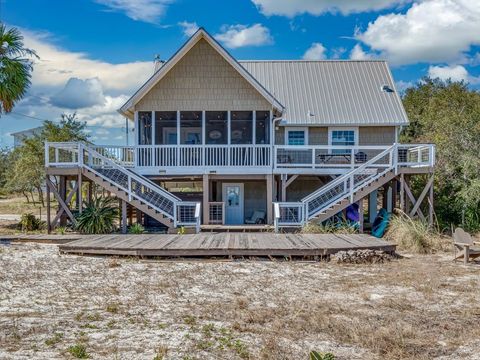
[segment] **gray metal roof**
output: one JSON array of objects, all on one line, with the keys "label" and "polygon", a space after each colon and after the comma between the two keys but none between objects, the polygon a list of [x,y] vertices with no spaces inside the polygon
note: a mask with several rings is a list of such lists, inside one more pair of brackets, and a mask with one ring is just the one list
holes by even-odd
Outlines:
[{"label": "gray metal roof", "polygon": [[[363,61],[327,60],[329,61],[239,61],[239,63],[257,79],[277,100],[285,106],[284,124],[299,125],[399,125],[409,123],[386,61],[375,60]],[[381,90],[385,84],[394,92],[388,92]]]}]

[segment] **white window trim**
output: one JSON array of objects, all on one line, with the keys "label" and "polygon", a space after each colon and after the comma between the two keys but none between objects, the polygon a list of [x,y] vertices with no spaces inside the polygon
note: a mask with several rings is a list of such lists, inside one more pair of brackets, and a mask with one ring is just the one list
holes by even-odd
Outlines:
[{"label": "white window trim", "polygon": [[[288,140],[288,133],[291,131],[303,131],[304,133],[305,142],[304,146],[306,146],[308,145],[308,141],[309,135],[308,127],[285,127],[285,137],[284,142],[285,140],[285,145],[290,146]],[[291,145],[294,146],[303,146],[301,145]]]},{"label": "white window trim", "polygon": [[333,131],[354,131],[354,146],[358,146],[359,142],[359,127],[329,127],[328,130],[328,145],[332,147],[332,139]]}]

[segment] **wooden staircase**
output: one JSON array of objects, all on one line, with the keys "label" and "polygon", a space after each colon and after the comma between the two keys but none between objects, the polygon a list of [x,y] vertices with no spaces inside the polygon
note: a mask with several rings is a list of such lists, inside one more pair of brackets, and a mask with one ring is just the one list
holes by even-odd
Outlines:
[{"label": "wooden staircase", "polygon": [[137,209],[150,216],[166,226],[170,228],[174,227],[174,223],[172,219],[166,216],[162,213],[154,209],[145,202],[139,200],[134,198],[130,198],[127,192],[122,189],[111,182],[104,179],[90,170],[86,168],[82,168],[82,175],[99,185],[106,190],[114,194],[119,198],[125,201]]},{"label": "wooden staircase", "polygon": [[390,170],[390,171],[384,174],[374,181],[367,185],[363,187],[361,187],[353,193],[353,199],[349,198],[351,197],[344,198],[340,201],[333,204],[329,207],[321,211],[317,216],[313,217],[313,219],[323,222],[343,210],[351,204],[356,202],[368,195],[373,191],[379,188],[390,181],[396,176],[394,170]]}]

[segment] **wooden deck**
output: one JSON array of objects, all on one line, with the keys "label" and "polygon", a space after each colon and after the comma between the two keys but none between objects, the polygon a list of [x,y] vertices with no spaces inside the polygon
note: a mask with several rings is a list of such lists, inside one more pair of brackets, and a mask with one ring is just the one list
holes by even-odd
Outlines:
[{"label": "wooden deck", "polygon": [[354,234],[348,235],[324,234],[279,234],[262,232],[264,233],[205,233],[181,235],[161,235],[157,234],[147,235],[106,235],[90,236],[64,244],[59,245],[60,252],[76,254],[136,256],[171,257],[202,257],[233,256],[326,256],[344,250],[350,250],[371,249],[391,252],[395,250],[395,245],[386,242],[369,235]]}]

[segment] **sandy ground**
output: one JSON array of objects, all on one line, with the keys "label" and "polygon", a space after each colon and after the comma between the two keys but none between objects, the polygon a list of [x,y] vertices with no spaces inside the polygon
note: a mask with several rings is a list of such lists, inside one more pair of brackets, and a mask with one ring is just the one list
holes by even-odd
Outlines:
[{"label": "sandy ground", "polygon": [[451,255],[414,256],[376,265],[344,265],[332,263],[270,262],[168,262],[122,258],[86,257],[59,254],[56,245],[16,244],[0,246],[0,359],[70,359],[83,354],[95,359],[305,359],[311,349],[331,353],[338,359],[480,359],[480,265],[465,265],[451,263]]}]

